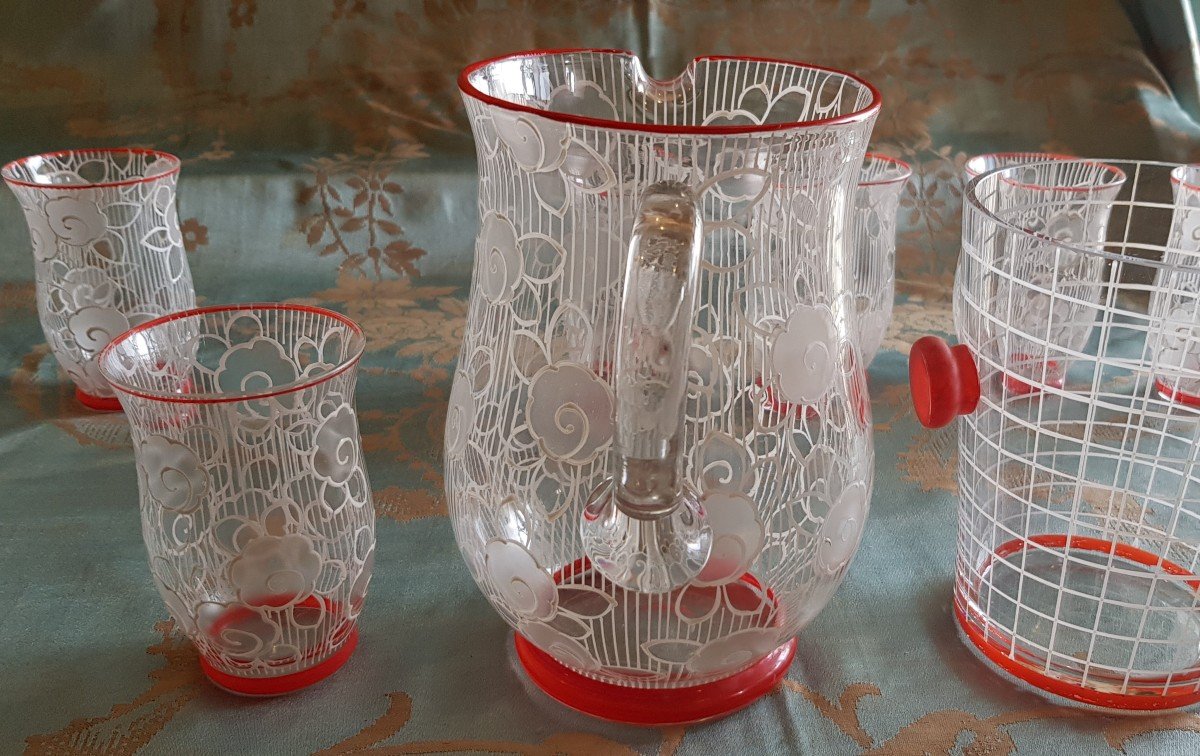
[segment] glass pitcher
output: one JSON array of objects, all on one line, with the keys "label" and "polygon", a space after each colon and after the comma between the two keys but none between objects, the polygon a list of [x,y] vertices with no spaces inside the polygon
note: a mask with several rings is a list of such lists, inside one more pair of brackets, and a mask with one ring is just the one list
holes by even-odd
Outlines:
[{"label": "glass pitcher", "polygon": [[450,399],[445,440],[446,490],[457,541],[479,588],[516,631],[517,655],[535,683],[558,700],[589,714],[640,724],[668,724],[712,718],[744,706],[773,687],[795,654],[795,634],[819,612],[840,583],[857,548],[869,505],[873,460],[868,403],[852,293],[848,219],[858,174],[881,99],[872,85],[844,72],[781,61],[717,57],[697,58],[675,80],[652,80],[630,52],[580,50],[522,53],[473,64],[459,78],[478,152],[480,221],[468,321]]}]

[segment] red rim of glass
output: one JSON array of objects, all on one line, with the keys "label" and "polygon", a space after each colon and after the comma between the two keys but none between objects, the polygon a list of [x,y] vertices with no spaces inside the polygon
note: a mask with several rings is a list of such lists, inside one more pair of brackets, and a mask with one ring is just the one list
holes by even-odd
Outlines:
[{"label": "red rim of glass", "polygon": [[[80,190],[126,186],[155,181],[179,173],[181,162],[177,156],[157,150],[145,148],[85,148],[49,152],[26,156],[9,162],[0,169],[0,175],[7,184],[45,190]],[[64,185],[30,182],[12,176],[15,167],[37,158],[48,159],[83,153],[102,155],[123,154],[136,154],[153,156],[171,163],[172,167],[162,172],[119,181]]]},{"label": "red rim of glass", "polygon": [[[216,404],[259,400],[301,391],[326,382],[350,369],[360,360],[365,348],[365,336],[360,326],[348,317],[334,311],[316,306],[258,302],[240,304],[211,306],[195,308],[159,317],[129,329],[106,345],[97,358],[101,372],[115,391],[153,401],[182,404]],[[167,323],[183,319],[201,317],[213,313],[270,310],[304,312],[334,319],[349,327],[362,341],[358,349],[329,372],[306,381],[300,381],[267,391],[216,396],[203,394],[194,396],[153,392],[146,391],[125,385],[113,379],[104,369],[104,365],[114,347],[138,334]]]},{"label": "red rim of glass", "polygon": [[1173,388],[1166,382],[1161,379],[1155,379],[1155,386],[1160,395],[1168,400],[1180,403],[1189,407],[1200,408],[1200,397],[1181,390],[1177,390]]},{"label": "red rim of glass", "polygon": [[971,167],[974,162],[991,158],[1010,159],[1014,158],[1021,159],[1023,163],[1047,162],[1062,160],[1077,160],[1079,157],[1060,153],[1033,151],[1004,151],[975,155],[969,158],[964,166],[964,172],[971,178],[975,178],[993,170],[998,170],[1016,166],[1018,164],[1006,165],[1000,165],[982,170],[976,170]]},{"label": "red rim of glass", "polygon": [[911,165],[904,161],[881,153],[867,152],[864,156],[864,164],[868,161],[875,161],[889,163],[895,165],[900,172],[893,176],[865,181],[858,181],[858,187],[884,185],[902,182],[906,182],[912,175]]},{"label": "red rim of glass", "polygon": [[[632,51],[613,48],[559,48],[527,50],[493,57],[470,64],[459,73],[458,87],[465,96],[501,109],[533,115],[553,121],[591,127],[628,131],[684,135],[718,135],[764,133],[859,122],[867,119],[879,111],[882,103],[882,95],[874,85],[855,75],[839,69],[783,59],[745,56],[700,56],[692,59],[686,68],[685,73],[701,61],[726,60],[761,63],[771,63],[827,72],[844,76],[866,88],[871,94],[872,100],[867,106],[847,114],[791,123],[747,125],[701,126],[688,126],[638,123],[576,115],[544,110],[513,102],[484,93],[470,82],[471,74],[487,66],[506,61],[533,57],[574,54],[606,54],[626,57],[641,62]],[[652,81],[662,84],[667,82],[646,77]]]},{"label": "red rim of glass", "polygon": [[[1044,160],[1032,160],[1027,163],[1001,166],[985,173],[997,173],[999,180],[1009,185],[1032,191],[1048,191],[1070,193],[1088,193],[1120,187],[1127,179],[1126,173],[1117,167],[1101,161],[1067,156],[1053,156]],[[1060,164],[1058,163],[1076,163],[1092,166],[1111,176],[1111,180],[1091,185],[1044,185],[1026,182],[1010,178],[1008,174],[1031,166]],[[979,180],[977,175],[974,180]]]},{"label": "red rim of glass", "polygon": [[[994,630],[987,632],[972,624],[962,604],[969,604],[969,596],[962,596],[964,591],[977,596],[978,584],[967,587],[956,580],[956,597],[953,608],[956,619],[968,639],[992,664],[1021,681],[1056,696],[1094,707],[1138,711],[1166,710],[1186,707],[1200,701],[1200,689],[1172,694],[1139,694],[1106,692],[1074,683],[1052,676],[1026,665],[1011,656],[1003,639],[1004,633]],[[995,547],[989,560],[981,566],[981,572],[990,569],[991,561],[1023,551],[1031,544],[1052,548],[1072,548],[1104,554],[1110,554],[1149,567],[1157,568],[1174,577],[1197,577],[1179,565],[1131,545],[1096,538],[1061,534],[1041,534],[1023,538],[1017,538]],[[1169,675],[1174,680],[1191,681],[1200,677],[1200,673],[1185,673],[1181,675]],[[1192,590],[1200,590],[1200,578],[1185,581]]]},{"label": "red rim of glass", "polygon": [[1198,178],[1193,179],[1193,181],[1200,181],[1200,164],[1184,164],[1178,166],[1172,170],[1170,180],[1175,184],[1189,191],[1200,192],[1200,184],[1195,184],[1188,181],[1184,178],[1190,173],[1194,173]]}]

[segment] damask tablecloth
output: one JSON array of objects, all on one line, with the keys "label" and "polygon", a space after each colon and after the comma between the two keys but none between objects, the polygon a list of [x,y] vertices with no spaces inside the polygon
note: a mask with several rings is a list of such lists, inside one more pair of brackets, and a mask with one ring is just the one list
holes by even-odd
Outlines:
[{"label": "damask tablecloth", "polygon": [[[949,613],[955,532],[954,431],[922,431],[910,411],[904,379],[907,347],[917,335],[951,331],[949,293],[959,236],[962,162],[976,151],[1037,148],[1109,157],[1199,160],[1194,28],[1191,0],[997,0],[844,0],[748,3],[670,0],[557,2],[268,0],[8,0],[0,19],[0,158],[80,145],[148,145],[181,154],[180,217],[198,292],[206,303],[275,299],[331,306],[361,322],[369,339],[357,400],[378,518],[378,560],[355,656],[332,680],[289,698],[253,702],[223,694],[201,679],[194,650],[170,622],[150,580],[141,538],[129,435],[123,416],[83,410],[49,354],[36,319],[29,243],[15,200],[0,200],[0,753],[271,753],[275,752],[742,753],[1200,753],[1200,714],[1112,720],[1055,707],[992,676],[958,642]],[[858,72],[879,86],[885,98],[872,147],[912,162],[915,172],[901,206],[896,321],[871,371],[877,467],[870,523],[848,579],[828,607],[801,635],[798,656],[783,684],[751,708],[714,724],[657,730],[608,725],[565,710],[530,688],[515,667],[509,630],[477,591],[454,545],[443,498],[440,453],[446,400],[465,313],[476,216],[473,149],[453,81],[457,70],[472,60],[515,49],[567,46],[627,47],[642,54],[653,74],[670,77],[697,53],[741,53],[809,60]],[[1175,38],[1155,46],[1165,27]]]}]

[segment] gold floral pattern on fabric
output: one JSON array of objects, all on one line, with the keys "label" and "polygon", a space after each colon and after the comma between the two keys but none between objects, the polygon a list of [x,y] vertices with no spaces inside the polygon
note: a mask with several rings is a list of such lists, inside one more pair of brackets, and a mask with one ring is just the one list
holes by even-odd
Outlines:
[{"label": "gold floral pattern on fabric", "polygon": [[297,201],[300,206],[318,205],[318,211],[302,220],[300,226],[310,247],[317,248],[321,256],[338,256],[342,270],[380,278],[386,273],[413,276],[419,275],[414,263],[426,253],[408,242],[399,223],[399,198],[403,190],[392,175],[407,160],[423,156],[423,150],[414,146],[401,144],[382,154],[363,152],[353,155],[339,155],[332,158],[318,158],[307,167],[313,182],[300,191]]},{"label": "gold floral pattern on fabric", "polygon": [[86,753],[116,756],[135,753],[153,740],[174,717],[208,687],[198,665],[198,655],[193,645],[174,629],[174,621],[166,620],[155,624],[154,631],[162,637],[146,650],[147,654],[163,658],[165,665],[151,672],[149,687],[127,702],[114,704],[107,715],[75,719],[57,732],[31,736],[26,739],[26,754],[33,756],[70,753]]},{"label": "gold floral pattern on fabric", "polygon": [[180,230],[182,234],[184,248],[186,252],[191,253],[208,244],[208,228],[193,217],[183,220],[180,225]]},{"label": "gold floral pattern on fabric", "polygon": [[390,486],[373,492],[376,515],[381,518],[388,518],[402,523],[433,517],[446,517],[447,513],[444,497],[422,488],[404,489],[397,486]]}]

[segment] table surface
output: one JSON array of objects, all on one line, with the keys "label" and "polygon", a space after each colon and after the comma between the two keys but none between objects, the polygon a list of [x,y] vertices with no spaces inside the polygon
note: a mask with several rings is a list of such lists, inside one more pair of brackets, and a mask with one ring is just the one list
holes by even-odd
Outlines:
[{"label": "table surface", "polygon": [[[140,532],[133,458],[124,416],[85,411],[50,358],[37,321],[28,237],[14,200],[0,199],[0,753],[222,753],[307,752],[704,753],[1200,753],[1200,715],[1112,719],[1056,707],[991,675],[957,639],[950,611],[956,529],[953,428],[929,433],[914,421],[905,385],[907,345],[921,335],[952,330],[948,294],[959,237],[963,161],[974,152],[1022,147],[1173,160],[1200,159],[1200,129],[1165,85],[1117,0],[979,4],[950,0],[761,4],[754,13],[731,14],[721,0],[694,2],[501,3],[309,1],[301,14],[275,3],[114,2],[83,4],[47,0],[14,10],[0,62],[0,158],[80,144],[145,144],[181,153],[180,216],[198,292],[207,303],[279,299],[330,306],[362,322],[370,342],[359,381],[358,408],[378,519],[378,559],[355,656],[335,677],[312,689],[280,700],[245,700],[222,693],[202,679],[193,647],[174,628],[151,582]],[[900,289],[891,333],[870,371],[877,465],[870,521],[847,580],[826,609],[802,632],[795,661],[782,685],[750,708],[718,722],[684,728],[640,729],[606,724],[566,710],[529,686],[515,665],[511,632],[475,587],[455,545],[443,499],[440,454],[446,401],[465,314],[476,217],[474,158],[452,78],[464,63],[515,48],[644,45],[659,74],[674,73],[692,54],[736,52],[812,60],[861,72],[883,90],[885,103],[872,146],[912,162],[915,174],[902,201],[897,259]],[[79,24],[48,24],[35,7],[75,12]],[[387,204],[355,202],[363,181],[387,195]],[[361,228],[330,230],[361,215]]]}]

